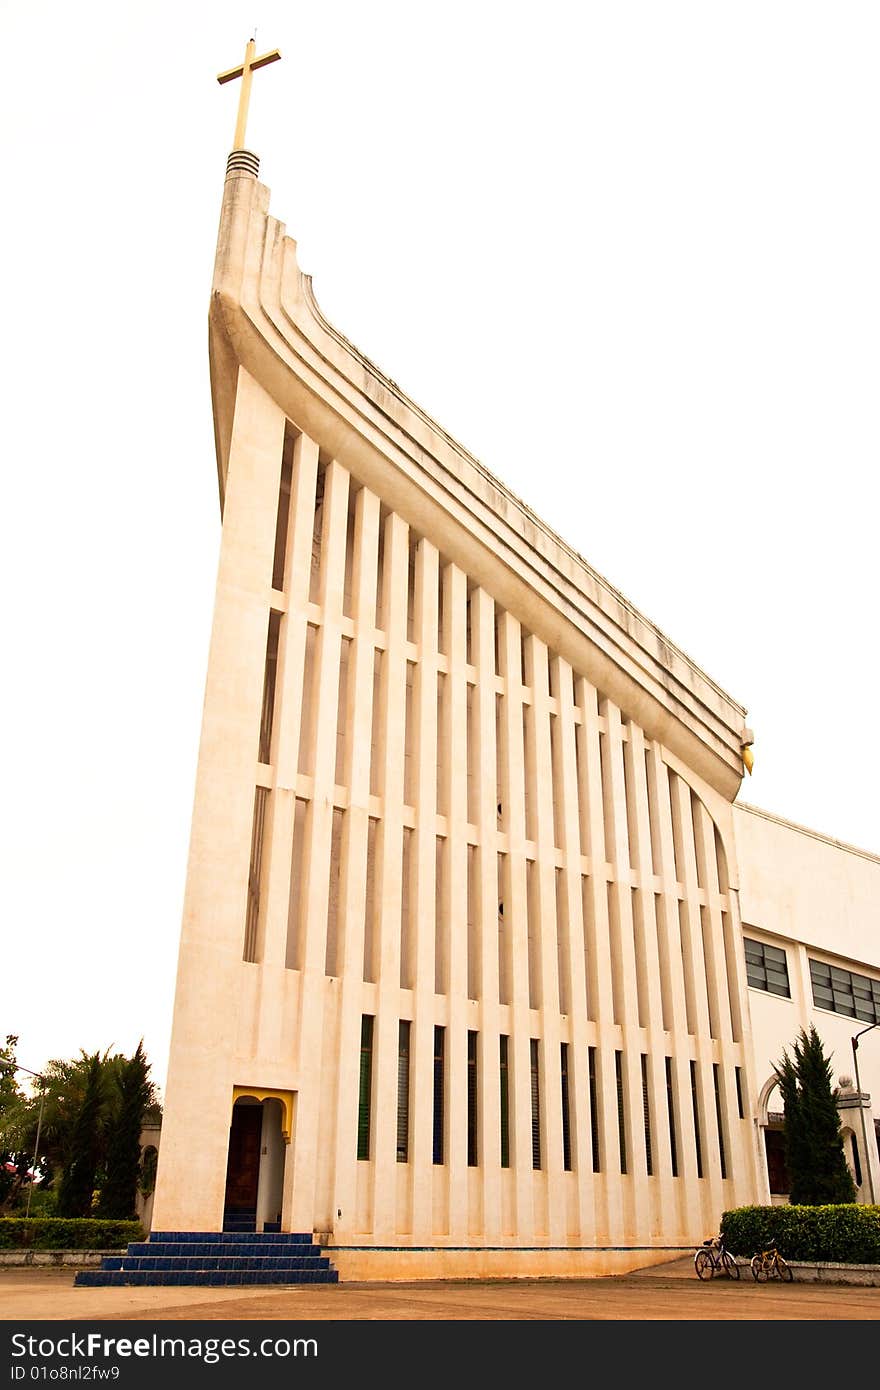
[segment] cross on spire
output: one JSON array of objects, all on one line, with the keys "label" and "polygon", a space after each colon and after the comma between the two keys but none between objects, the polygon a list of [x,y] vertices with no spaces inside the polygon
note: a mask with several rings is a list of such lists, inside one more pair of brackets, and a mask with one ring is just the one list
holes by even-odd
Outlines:
[{"label": "cross on spire", "polygon": [[234,150],[244,149],[245,134],[253,71],[280,59],[282,54],[276,48],[255,59],[255,38],[251,38],[247,43],[244,63],[218,75],[217,80],[220,85],[242,77],[239,103],[233,147]]}]

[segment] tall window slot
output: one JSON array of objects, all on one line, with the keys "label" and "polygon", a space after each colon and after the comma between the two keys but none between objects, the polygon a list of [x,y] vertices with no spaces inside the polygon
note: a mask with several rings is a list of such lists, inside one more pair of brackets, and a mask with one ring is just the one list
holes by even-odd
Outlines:
[{"label": "tall window slot", "polygon": [[570,1116],[569,1087],[568,1054],[568,1043],[560,1043],[561,1063],[561,1107],[563,1154],[563,1166],[565,1171],[572,1171]]},{"label": "tall window slot", "polygon": [[407,1020],[399,1020],[398,1058],[398,1085],[396,1157],[398,1162],[408,1162],[409,1109],[409,1089],[410,1033],[411,1023]]},{"label": "tall window slot", "polygon": [[672,1069],[672,1060],[668,1055],[665,1059],[666,1093],[672,1174],[673,1178],[678,1176],[678,1168],[673,1080]]},{"label": "tall window slot", "polygon": [[260,891],[263,849],[265,814],[268,792],[267,788],[257,787],[255,793],[251,848],[248,879],[245,932],[243,959],[248,962],[257,962],[257,957],[260,902]]},{"label": "tall window slot", "polygon": [[615,1070],[617,1101],[619,1151],[620,1157],[620,1173],[627,1174],[627,1157],[625,1111],[624,1081],[622,1059],[624,1054],[619,1050],[615,1050]]},{"label": "tall window slot", "polygon": [[433,1164],[438,1165],[444,1164],[444,1130],[445,1126],[444,1105],[445,1077],[445,1027],[435,1025],[434,1032],[433,1095]]},{"label": "tall window slot", "polygon": [[646,1162],[646,1171],[648,1176],[653,1176],[653,1157],[651,1119],[649,1099],[648,1058],[646,1054],[641,1054],[641,1076]]},{"label": "tall window slot", "polygon": [[740,1119],[744,1119],[744,1103],[742,1083],[742,1075],[741,1068],[737,1066],[734,1068],[738,1115]]},{"label": "tall window slot", "polygon": [[268,764],[271,760],[271,746],[274,711],[279,638],[281,614],[272,610],[269,616],[267,637],[258,756],[260,763]]},{"label": "tall window slot", "polygon": [[300,969],[302,962],[302,919],[303,915],[302,888],[305,838],[308,804],[304,799],[296,798],[295,805],[291,858],[291,862],[285,966],[289,969]]},{"label": "tall window slot", "polygon": [[698,1179],[703,1177],[702,1145],[701,1138],[696,1061],[690,1060],[690,1074],[696,1157]]},{"label": "tall window slot", "polygon": [[726,1157],[722,1108],[721,1100],[719,1067],[718,1063],[713,1063],[713,1077],[715,1106],[718,1134],[720,1168],[722,1180],[727,1177]]},{"label": "tall window slot", "polygon": [[596,1069],[596,1049],[593,1045],[588,1050],[588,1064],[590,1115],[592,1155],[592,1168],[595,1173],[601,1171],[601,1157],[599,1139],[598,1104],[598,1093]]},{"label": "tall window slot", "polygon": [[477,1043],[478,1035],[476,1031],[469,1030],[467,1037],[467,1166],[478,1166],[478,1140],[477,1136],[478,1114],[478,1078]]},{"label": "tall window slot", "polygon": [[373,1031],[374,1016],[362,1015],[359,1082],[357,1149],[357,1160],[368,1160],[370,1156],[371,1124],[371,1093],[372,1071]]},{"label": "tall window slot", "polygon": [[509,1036],[500,1034],[499,1044],[500,1070],[500,1160],[502,1168],[510,1168],[509,1064],[508,1060],[509,1050]]},{"label": "tall window slot", "polygon": [[348,684],[351,655],[352,638],[344,635],[341,639],[338,691],[336,735],[335,782],[340,785],[345,785],[347,781],[347,756],[346,737],[349,726],[348,707]]},{"label": "tall window slot", "polygon": [[534,1169],[541,1169],[541,1164],[540,1083],[539,1066],[539,1043],[537,1039],[530,1039],[530,1078],[531,1100],[532,1142],[532,1164]]},{"label": "tall window slot", "polygon": [[338,956],[340,909],[340,899],[342,888],[342,844],[345,812],[334,806],[332,814],[331,849],[329,871],[326,939],[325,948],[325,974],[336,978],[341,971]]},{"label": "tall window slot", "polygon": [[289,522],[294,438],[288,426],[285,431],[275,535],[272,580],[272,587],[278,591],[283,591],[285,579],[285,563],[287,539]]},{"label": "tall window slot", "polygon": [[311,776],[314,770],[314,696],[316,636],[317,628],[309,622],[306,629],[301,708],[300,713],[300,731],[298,751],[298,772]]}]

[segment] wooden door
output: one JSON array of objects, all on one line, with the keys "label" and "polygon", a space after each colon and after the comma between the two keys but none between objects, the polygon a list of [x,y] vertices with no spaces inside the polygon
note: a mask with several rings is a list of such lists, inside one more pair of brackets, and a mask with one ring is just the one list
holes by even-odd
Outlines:
[{"label": "wooden door", "polygon": [[260,1161],[262,1121],[262,1105],[239,1105],[234,1106],[230,1133],[225,1202],[226,1210],[256,1209]]}]

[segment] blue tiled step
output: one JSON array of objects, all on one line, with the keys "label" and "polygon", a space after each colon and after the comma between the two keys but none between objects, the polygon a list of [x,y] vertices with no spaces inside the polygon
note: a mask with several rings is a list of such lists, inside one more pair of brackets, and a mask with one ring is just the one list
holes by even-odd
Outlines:
[{"label": "blue tiled step", "polygon": [[292,1270],[329,1268],[329,1258],[317,1254],[308,1256],[289,1256],[255,1255],[167,1257],[154,1255],[136,1256],[129,1254],[119,1257],[109,1257],[101,1261],[101,1268],[108,1270],[208,1270],[227,1269],[234,1270],[281,1269]]},{"label": "blue tiled step", "polygon": [[203,1243],[224,1243],[245,1240],[270,1240],[288,1243],[313,1243],[312,1233],[272,1232],[259,1233],[247,1232],[184,1232],[152,1231],[149,1240],[150,1245],[160,1242],[184,1243],[193,1241]]},{"label": "blue tiled step", "polygon": [[214,1271],[127,1270],[120,1271],[96,1270],[79,1271],[75,1277],[75,1285],[90,1287],[125,1286],[178,1286],[182,1285],[217,1286],[263,1284],[338,1283],[338,1272],[334,1269],[319,1269],[295,1271],[270,1269],[262,1270],[223,1270]]},{"label": "blue tiled step", "polygon": [[131,1243],[123,1255],[105,1257],[99,1270],[79,1271],[74,1280],[75,1285],[91,1287],[125,1285],[211,1285],[338,1283],[338,1274],[309,1233],[154,1232],[148,1241]]},{"label": "blue tiled step", "polygon": [[157,1256],[181,1258],[197,1257],[276,1256],[294,1256],[298,1257],[317,1256],[321,1254],[321,1247],[315,1244],[270,1242],[262,1242],[259,1237],[252,1236],[250,1241],[216,1243],[200,1242],[158,1242],[132,1243],[127,1247],[128,1256]]}]

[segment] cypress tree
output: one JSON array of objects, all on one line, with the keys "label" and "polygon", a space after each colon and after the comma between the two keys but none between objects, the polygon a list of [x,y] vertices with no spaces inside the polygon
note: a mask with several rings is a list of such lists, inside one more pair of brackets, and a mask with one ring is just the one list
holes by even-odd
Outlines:
[{"label": "cypress tree", "polygon": [[87,1059],[86,1082],[82,1101],[74,1123],[69,1155],[59,1183],[57,1210],[58,1216],[74,1218],[87,1217],[91,1214],[92,1200],[101,1153],[102,1140],[100,1123],[103,1104],[103,1069],[100,1054],[96,1053]]},{"label": "cypress tree", "polygon": [[132,1057],[125,1060],[117,1076],[117,1107],[108,1135],[106,1174],[98,1206],[98,1215],[112,1219],[128,1220],[135,1218],[140,1159],[140,1138],[145,1110],[152,1100],[153,1089],[148,1077],[150,1066],[144,1053],[141,1041]]},{"label": "cypress tree", "polygon": [[793,1047],[793,1059],[786,1052],[775,1070],[784,1105],[784,1136],[786,1160],[791,1180],[790,1202],[797,1205],[845,1204],[856,1201],[855,1187],[846,1161],[838,1111],[831,1082],[832,1074],[831,1065],[815,1027],[811,1025],[809,1033],[802,1029]]}]

